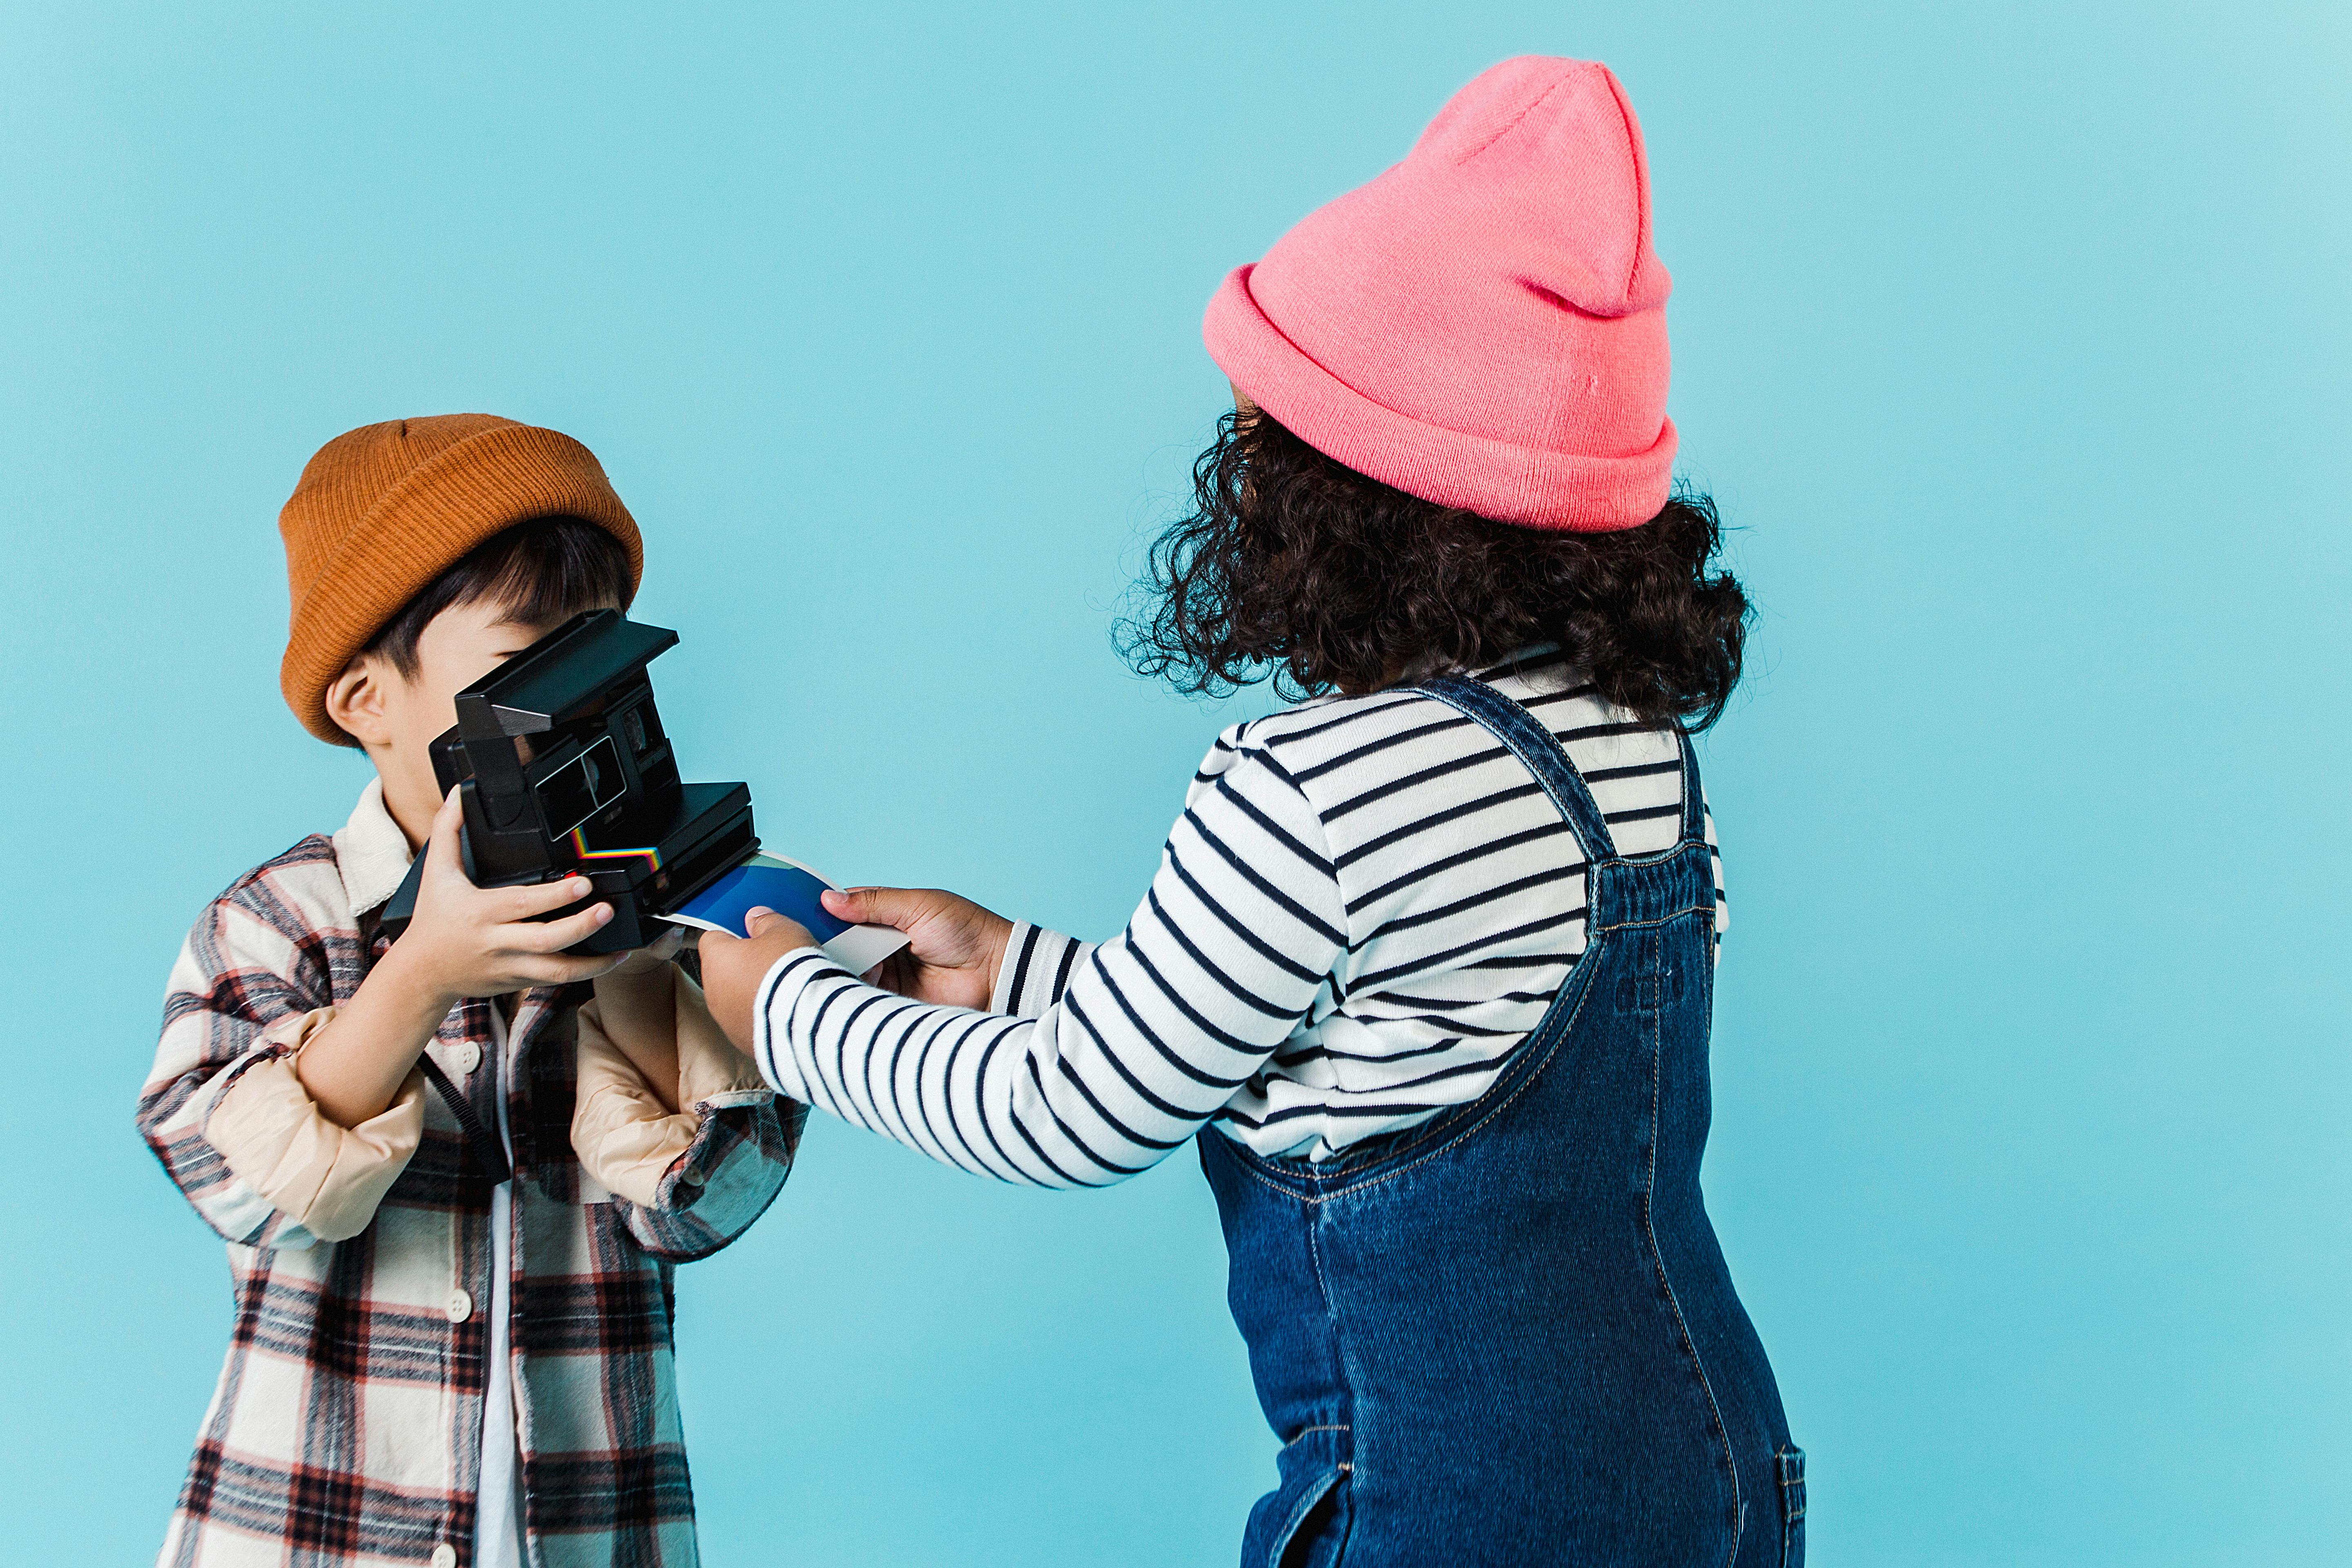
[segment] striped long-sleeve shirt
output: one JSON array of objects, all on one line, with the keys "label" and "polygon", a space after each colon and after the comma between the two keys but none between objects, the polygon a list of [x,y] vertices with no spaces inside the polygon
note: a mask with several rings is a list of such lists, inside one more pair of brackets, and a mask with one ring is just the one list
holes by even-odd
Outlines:
[{"label": "striped long-sleeve shirt", "polygon": [[[1095,946],[1026,923],[1014,926],[991,1012],[919,1004],[866,985],[811,948],[785,955],[764,976],[755,1016],[755,1058],[779,1089],[953,1164],[1009,1181],[1062,1186],[1108,1184],[1146,1169],[1209,1122],[1263,1154],[1320,1156],[1476,1098],[1537,1024],[1585,945],[1585,860],[1572,832],[1524,766],[1477,724],[1429,697],[1392,691],[1309,702],[1225,731],[1200,766],[1149,890],[1124,931]],[[1481,675],[1552,729],[1591,788],[1622,853],[1665,849],[1676,833],[1682,790],[1676,732],[1645,728],[1603,700],[1556,656],[1538,655]]]}]

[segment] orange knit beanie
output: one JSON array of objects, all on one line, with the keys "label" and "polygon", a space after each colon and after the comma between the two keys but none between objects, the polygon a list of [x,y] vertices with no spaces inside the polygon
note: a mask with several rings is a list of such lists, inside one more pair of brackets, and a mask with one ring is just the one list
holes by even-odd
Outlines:
[{"label": "orange knit beanie", "polygon": [[312,735],[339,744],[352,742],[327,715],[323,697],[331,681],[413,597],[480,543],[510,526],[543,517],[573,516],[605,529],[627,552],[632,594],[642,574],[643,554],[639,531],[592,452],[566,435],[489,415],[460,414],[386,422],[353,429],[330,441],[310,460],[280,516],[289,581],[290,637],[281,666],[281,690],[290,707]]}]

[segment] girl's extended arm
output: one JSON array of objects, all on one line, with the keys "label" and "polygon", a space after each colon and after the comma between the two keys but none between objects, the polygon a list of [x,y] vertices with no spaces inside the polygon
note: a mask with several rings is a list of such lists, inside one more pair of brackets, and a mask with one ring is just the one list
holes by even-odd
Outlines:
[{"label": "girl's extended arm", "polygon": [[[1152,886],[1124,931],[1097,949],[1056,947],[1070,962],[1038,965],[1009,953],[992,980],[992,1012],[918,1001],[866,984],[826,960],[800,928],[772,916],[750,942],[707,936],[701,952],[716,1013],[781,1089],[951,1163],[1008,1181],[1055,1186],[1105,1185],[1146,1170],[1213,1118],[1315,1008],[1347,943],[1348,917],[1319,818],[1294,781],[1271,759],[1252,751],[1201,781],[1168,840]],[[1014,1016],[1006,989],[1017,975],[1031,986]],[[1017,948],[1036,928],[1007,928]]]}]

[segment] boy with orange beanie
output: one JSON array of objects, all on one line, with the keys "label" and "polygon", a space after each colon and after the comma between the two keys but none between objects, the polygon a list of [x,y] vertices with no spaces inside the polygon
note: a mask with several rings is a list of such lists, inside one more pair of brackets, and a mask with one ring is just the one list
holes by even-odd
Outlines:
[{"label": "boy with orange beanie", "polygon": [[[139,1102],[139,1127],[177,1186],[228,1245],[236,1300],[234,1338],[160,1562],[170,1564],[417,1563],[440,1567],[695,1562],[694,1525],[671,1358],[672,1268],[726,1246],[766,1209],[786,1177],[805,1111],[775,1095],[713,1024],[696,984],[659,951],[587,959],[564,952],[612,916],[604,904],[557,921],[534,920],[586,896],[585,882],[478,889],[461,870],[455,796],[440,800],[427,747],[454,722],[454,694],[579,611],[627,605],[643,570],[640,533],[593,454],[569,437],[488,415],[381,423],[341,435],[314,456],[281,515],[292,603],[283,694],[311,734],[365,751],[376,772],[339,832],[310,836],[233,883],[198,919],[172,975],[156,1064]],[[418,853],[427,857],[414,921],[394,945],[379,931],[380,911]]]}]

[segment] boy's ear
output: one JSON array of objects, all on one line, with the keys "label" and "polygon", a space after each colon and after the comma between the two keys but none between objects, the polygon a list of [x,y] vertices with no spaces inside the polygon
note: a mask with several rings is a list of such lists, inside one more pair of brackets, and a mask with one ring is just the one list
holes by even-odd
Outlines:
[{"label": "boy's ear", "polygon": [[328,717],[364,748],[374,749],[388,744],[392,738],[386,708],[385,671],[380,660],[364,655],[354,657],[329,684],[324,694],[324,705]]}]

